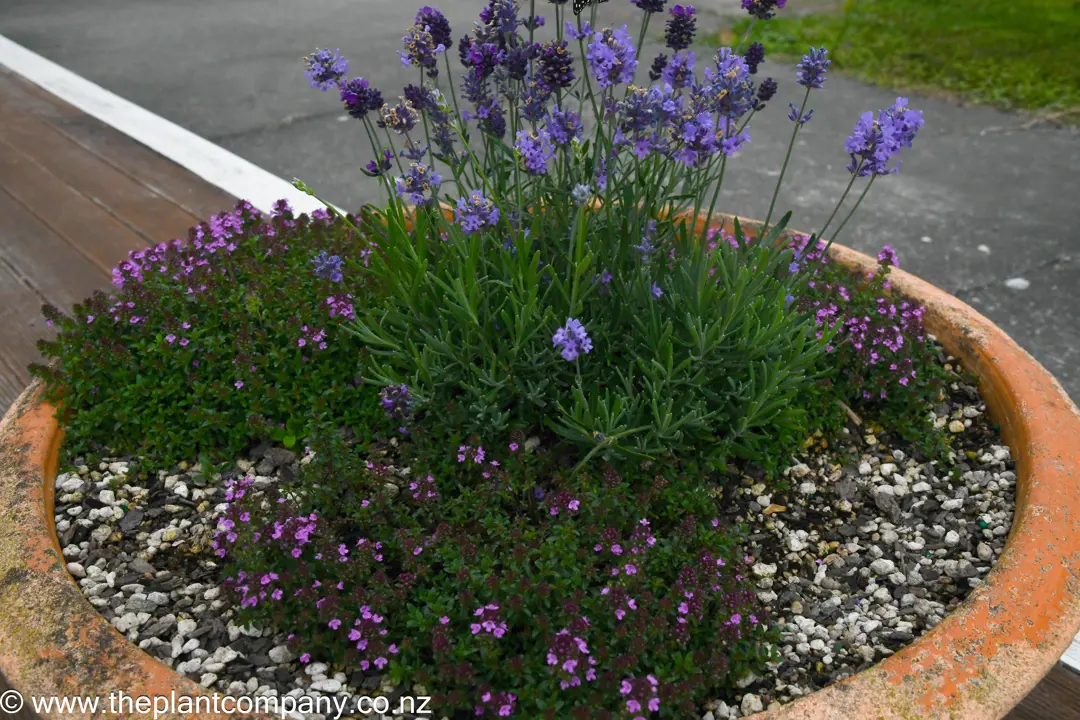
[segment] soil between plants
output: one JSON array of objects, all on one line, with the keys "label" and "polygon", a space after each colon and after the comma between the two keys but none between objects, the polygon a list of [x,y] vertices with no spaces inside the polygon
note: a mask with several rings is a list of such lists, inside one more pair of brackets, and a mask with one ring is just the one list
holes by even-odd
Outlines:
[{"label": "soil between plants", "polygon": [[[955,374],[944,401],[934,408],[934,422],[954,438],[952,462],[930,463],[878,425],[888,420],[853,417],[835,438],[812,437],[778,483],[748,469],[725,487],[725,521],[748,529],[745,552],[751,557],[758,596],[783,634],[767,678],[744,677],[737,692],[701,707],[703,720],[741,717],[812,692],[862,670],[893,653],[933,627],[980,583],[1003,549],[1012,522],[1016,479],[1009,450],[1001,441],[976,388],[960,375],[955,359],[941,356],[939,361]],[[387,718],[411,718],[411,714],[394,712],[402,695],[429,695],[427,687],[395,685],[388,677],[315,662],[302,666],[286,646],[284,634],[237,626],[219,584],[225,576],[209,550],[224,498],[221,476],[207,477],[195,463],[162,470],[141,468],[131,459],[106,459],[91,468],[78,459],[56,478],[56,524],[68,568],[91,603],[130,640],[168,666],[213,690],[237,696],[351,697],[384,695],[391,703]],[[229,472],[253,474],[257,490],[295,474],[308,459],[266,443],[254,449]],[[343,717],[381,717],[347,713]]]}]

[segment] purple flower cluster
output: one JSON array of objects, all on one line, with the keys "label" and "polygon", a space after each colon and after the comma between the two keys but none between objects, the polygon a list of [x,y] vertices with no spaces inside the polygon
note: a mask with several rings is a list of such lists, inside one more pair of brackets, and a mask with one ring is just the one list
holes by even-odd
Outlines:
[{"label": "purple flower cluster", "polygon": [[669,136],[673,125],[682,112],[682,98],[676,95],[670,86],[656,86],[646,89],[631,85],[623,100],[615,103],[616,131],[612,140],[616,147],[630,145],[633,153],[639,159],[643,159],[652,152],[666,152],[669,148]]},{"label": "purple flower cluster", "polygon": [[713,107],[718,112],[727,117],[740,118],[753,108],[754,100],[754,88],[750,76],[750,70],[744,58],[736,54],[728,47],[721,47],[715,54],[714,65],[705,69],[706,80],[710,83],[707,93]]},{"label": "purple flower cluster", "polygon": [[691,50],[676,52],[666,64],[661,73],[661,77],[665,83],[676,89],[686,88],[696,84],[696,79],[694,75],[694,68],[697,56]]},{"label": "purple flower cluster", "polygon": [[742,7],[752,16],[758,19],[765,20],[771,19],[775,14],[775,10],[784,8],[787,0],[742,0]]},{"label": "purple flower cluster", "polygon": [[383,106],[384,102],[381,92],[371,87],[366,79],[362,77],[355,77],[341,84],[340,89],[340,98],[348,114],[357,119],[363,119],[368,113],[377,111]]},{"label": "purple flower cluster", "polygon": [[312,259],[315,274],[321,278],[330,280],[332,282],[341,282],[343,278],[342,267],[343,261],[338,255],[329,255],[326,251],[322,251]]},{"label": "purple flower cluster", "polygon": [[809,53],[803,55],[801,60],[797,65],[797,82],[807,88],[822,89],[826,74],[831,62],[827,57],[829,51],[823,47],[819,49],[811,47]]},{"label": "purple flower cluster", "polygon": [[651,254],[655,251],[656,247],[655,243],[657,230],[657,222],[654,220],[650,220],[646,223],[646,227],[640,244],[632,247],[641,255],[641,262],[646,263],[649,261]]},{"label": "purple flower cluster", "polygon": [[813,109],[809,109],[806,113],[800,116],[799,109],[793,104],[789,102],[789,108],[788,119],[801,125],[807,124],[813,115]]},{"label": "purple flower cluster", "polygon": [[[552,667],[555,673],[560,679],[560,687],[564,690],[582,685],[582,676],[586,682],[596,681],[597,676],[595,668],[597,661],[590,653],[586,641],[567,628],[562,628],[552,639],[546,658],[547,665]],[[581,617],[578,624],[586,629],[589,624],[587,618]]]},{"label": "purple flower cluster", "polygon": [[852,158],[847,168],[852,174],[863,177],[885,175],[897,172],[899,163],[891,169],[887,167],[890,160],[898,155],[903,147],[910,147],[923,122],[922,112],[907,108],[907,98],[898,97],[893,106],[879,112],[876,118],[870,110],[863,114],[857,122],[851,135],[845,143],[845,149]]},{"label": "purple flower cluster", "polygon": [[666,0],[632,0],[632,2],[635,6],[649,14],[656,14],[663,11]]},{"label": "purple flower cluster", "polygon": [[778,88],[777,82],[770,77],[761,82],[757,90],[756,96],[753,102],[753,108],[760,111],[765,108],[765,103],[773,98]]},{"label": "purple flower cluster", "polygon": [[573,67],[573,57],[568,48],[567,40],[559,42],[552,40],[544,43],[541,47],[537,58],[538,76],[539,81],[550,91],[557,89],[564,89],[570,87],[575,78]]},{"label": "purple flower cluster", "polygon": [[661,79],[663,75],[663,72],[667,65],[669,59],[666,55],[661,53],[655,57],[649,71],[648,75],[651,81],[655,82]]},{"label": "purple flower cluster", "polygon": [[561,354],[566,361],[575,361],[582,352],[589,353],[593,346],[585,328],[580,321],[573,318],[568,318],[564,326],[558,329],[553,337],[553,344],[557,347],[562,347]]},{"label": "purple flower cluster", "polygon": [[[119,289],[142,283],[147,275],[170,278],[175,282],[181,282],[186,277],[210,271],[211,262],[217,254],[230,255],[239,247],[234,240],[244,232],[249,224],[247,218],[259,217],[257,212],[247,201],[242,201],[235,211],[221,213],[210,218],[209,223],[203,223],[193,229],[188,244],[178,239],[149,248],[129,252],[128,259],[120,262],[112,271],[112,284]],[[140,320],[131,320],[134,316],[125,312],[125,307],[134,308],[118,301],[111,311],[116,322],[122,318],[129,319],[134,324]],[[187,295],[202,291],[204,285],[186,287]]]},{"label": "purple flower cluster", "polygon": [[548,173],[548,162],[554,155],[554,148],[552,144],[550,135],[546,129],[536,131],[518,130],[515,147],[521,159],[526,172],[533,175],[542,175]]},{"label": "purple flower cluster", "polygon": [[626,711],[631,714],[633,720],[646,720],[646,715],[660,710],[660,700],[658,696],[658,680],[650,674],[643,678],[634,678],[624,679],[620,686],[620,694],[624,697]]},{"label": "purple flower cluster", "polygon": [[[828,352],[850,353],[856,362],[855,368],[878,371],[902,386],[907,386],[918,377],[911,354],[915,343],[922,343],[925,338],[924,322],[925,310],[922,306],[903,300],[898,301],[883,294],[874,298],[870,312],[852,311],[854,291],[842,284],[818,280],[816,276],[830,262],[823,252],[826,244],[819,239],[815,248],[810,246],[808,236],[799,235],[790,244],[801,264],[815,276],[807,283],[811,299],[804,300],[800,306],[812,313],[817,327],[837,330],[832,343],[826,347]],[[886,244],[878,254],[879,268],[878,277],[883,277],[890,267],[899,267],[897,252]],[[880,399],[887,397],[887,387],[881,386],[859,390],[863,399]],[[888,280],[879,280],[881,286],[873,286],[883,290],[888,287]],[[823,337],[823,331],[818,331],[817,338]]]},{"label": "purple flower cluster", "polygon": [[508,628],[506,622],[501,618],[499,604],[491,603],[476,609],[472,614],[476,620],[470,624],[470,630],[473,635],[484,633],[488,634],[497,639],[501,639],[506,633]]},{"label": "purple flower cluster", "polygon": [[544,118],[543,127],[552,142],[557,146],[564,147],[570,144],[573,140],[581,138],[583,132],[583,125],[579,114],[573,110],[562,111],[558,106],[553,106]]},{"label": "purple flower cluster", "polygon": [[396,183],[398,197],[407,197],[411,203],[417,206],[423,206],[433,203],[442,181],[442,176],[429,165],[413,162],[404,176],[397,178]]},{"label": "purple flower cluster", "polygon": [[475,716],[485,716],[490,709],[493,716],[500,717],[510,717],[514,712],[517,699],[516,695],[508,692],[496,692],[486,688],[480,688],[480,699],[481,703],[475,707]]},{"label": "purple flower cluster", "polygon": [[388,149],[384,149],[382,158],[370,160],[364,168],[365,172],[370,176],[377,177],[381,176],[391,169],[394,157],[394,154]]},{"label": "purple flower cluster", "polygon": [[512,36],[522,24],[518,16],[517,3],[513,0],[488,0],[488,4],[481,12],[479,16],[483,26],[477,28],[477,37],[485,36],[496,42],[503,41]]},{"label": "purple flower cluster", "polygon": [[748,47],[744,57],[751,74],[756,74],[758,67],[765,59],[765,48],[763,44],[759,42],[754,42]]},{"label": "purple flower cluster", "polygon": [[637,64],[635,46],[624,25],[617,29],[606,28],[594,34],[586,52],[586,59],[596,79],[599,89],[606,89],[618,84],[632,83]]},{"label": "purple flower cluster", "polygon": [[351,320],[355,319],[355,313],[351,294],[344,293],[340,293],[327,297],[325,302],[329,309],[329,315],[331,318],[340,316],[344,320]]},{"label": "purple flower cluster", "polygon": [[465,233],[470,235],[481,230],[485,227],[495,227],[499,219],[499,211],[492,201],[485,198],[481,190],[473,190],[469,196],[459,198],[456,211],[458,224]]},{"label": "purple flower cluster", "polygon": [[389,385],[383,388],[380,393],[380,403],[390,420],[402,424],[398,429],[403,433],[407,432],[405,424],[411,417],[414,405],[407,385],[403,384]]},{"label": "purple flower cluster", "polygon": [[419,114],[416,108],[404,97],[400,97],[397,106],[383,105],[380,112],[380,117],[377,123],[380,128],[387,128],[399,134],[405,134],[414,128],[419,118]]},{"label": "purple flower cluster", "polygon": [[669,17],[665,30],[665,38],[666,46],[674,51],[684,50],[690,47],[696,33],[696,9],[691,5],[684,6],[676,4],[669,12]]},{"label": "purple flower cluster", "polygon": [[332,52],[326,49],[317,49],[303,59],[307,69],[306,74],[311,82],[311,87],[316,87],[325,92],[330,88],[339,85],[348,71],[348,61],[340,55],[338,49]]},{"label": "purple flower cluster", "polygon": [[895,249],[889,245],[884,245],[877,256],[880,265],[887,267],[899,267],[898,255]]},{"label": "purple flower cluster", "polygon": [[422,505],[432,501],[437,500],[440,496],[433,475],[429,474],[424,478],[411,481],[408,487],[412,498]]},{"label": "purple flower cluster", "polygon": [[450,25],[443,13],[436,8],[425,6],[418,11],[413,24],[423,27],[431,36],[436,46],[441,46],[445,49],[449,49],[453,44]]},{"label": "purple flower cluster", "polygon": [[326,341],[326,329],[315,329],[311,328],[307,325],[303,325],[301,329],[302,334],[297,340],[297,346],[302,349],[310,344],[320,350],[325,350],[329,347]]}]

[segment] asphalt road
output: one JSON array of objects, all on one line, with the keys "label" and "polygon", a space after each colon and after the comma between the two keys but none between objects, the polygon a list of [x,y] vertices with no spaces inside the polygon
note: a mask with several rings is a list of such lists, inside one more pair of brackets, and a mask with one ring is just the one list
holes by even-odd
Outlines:
[{"label": "asphalt road", "polygon": [[[352,207],[375,197],[373,185],[357,169],[371,158],[362,128],[343,114],[335,97],[309,88],[299,59],[316,46],[338,48],[350,59],[352,74],[362,74],[391,97],[417,73],[401,66],[395,51],[419,4],[362,0],[91,0],[0,0],[0,34],[285,178],[300,177],[337,204]],[[1076,217],[1080,188],[1080,132],[1045,126],[1024,127],[1026,118],[985,108],[966,108],[947,101],[911,95],[911,105],[924,111],[926,126],[905,156],[900,174],[879,180],[840,241],[871,253],[887,242],[898,249],[902,266],[966,300],[1003,327],[1058,377],[1075,399],[1080,400],[1080,238]],[[800,137],[779,207],[794,210],[793,226],[810,231],[822,223],[847,182],[843,144],[860,112],[890,106],[896,94],[833,75],[811,104],[816,114]],[[785,105],[801,98],[792,67],[764,65],[760,75],[774,75],[780,83],[779,95],[751,126],[752,142],[730,165],[720,209],[763,217],[791,130]],[[455,38],[469,29],[482,4],[479,0],[450,0],[437,3],[451,21]],[[600,7],[604,24],[628,23],[636,34],[638,11],[625,0],[614,0]],[[713,0],[701,14],[702,27],[715,26],[717,15],[738,6],[737,0]],[[655,49],[660,34],[653,28],[649,45]],[[712,48],[700,47],[698,57],[707,58]]]}]

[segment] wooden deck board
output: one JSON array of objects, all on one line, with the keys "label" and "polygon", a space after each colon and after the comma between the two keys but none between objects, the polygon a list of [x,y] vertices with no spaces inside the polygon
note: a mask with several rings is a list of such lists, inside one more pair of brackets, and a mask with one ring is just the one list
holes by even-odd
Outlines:
[{"label": "wooden deck board", "polygon": [[1005,720],[1080,720],[1080,675],[1059,662],[1055,667],[1031,693],[1011,712],[1006,716]]},{"label": "wooden deck board", "polygon": [[[0,67],[0,106],[9,104],[28,114],[77,145],[84,151],[186,211],[192,217],[189,225],[232,207],[236,199],[224,191],[192,176],[188,171],[116,130],[87,115],[44,90]],[[174,228],[173,233],[182,237],[186,228]]]},{"label": "wooden deck board", "polygon": [[5,192],[0,191],[0,349],[0,406],[6,408],[26,385],[30,378],[25,366],[41,359],[36,347],[37,339],[55,336],[41,315],[41,305],[50,303],[68,312],[72,305],[107,284],[108,276],[91,262],[24,209]]},{"label": "wooden deck board", "polygon": [[1,131],[5,137],[0,137],[0,188],[15,199],[27,212],[79,251],[103,272],[107,273],[133,249],[147,245],[144,238],[83,195],[62,177],[55,175],[6,140],[7,128]]},{"label": "wooden deck board", "polygon": [[4,128],[4,139],[55,176],[62,177],[69,186],[151,243],[166,242],[186,232],[187,228],[199,221],[197,217],[93,155],[82,150],[72,140],[50,127],[43,133],[41,121],[9,104],[0,104],[0,123]]}]

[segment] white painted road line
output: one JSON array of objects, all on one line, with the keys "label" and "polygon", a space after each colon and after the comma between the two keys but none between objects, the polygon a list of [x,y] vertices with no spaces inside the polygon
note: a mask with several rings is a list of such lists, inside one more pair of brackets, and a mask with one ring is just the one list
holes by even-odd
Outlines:
[{"label": "white painted road line", "polygon": [[286,198],[297,212],[310,212],[324,206],[320,202],[296,189],[288,182],[221,147],[93,83],[0,35],[0,64],[104,123],[127,135],[183,167],[198,177],[238,198],[245,199],[264,212],[269,212],[273,203],[279,199]]}]

